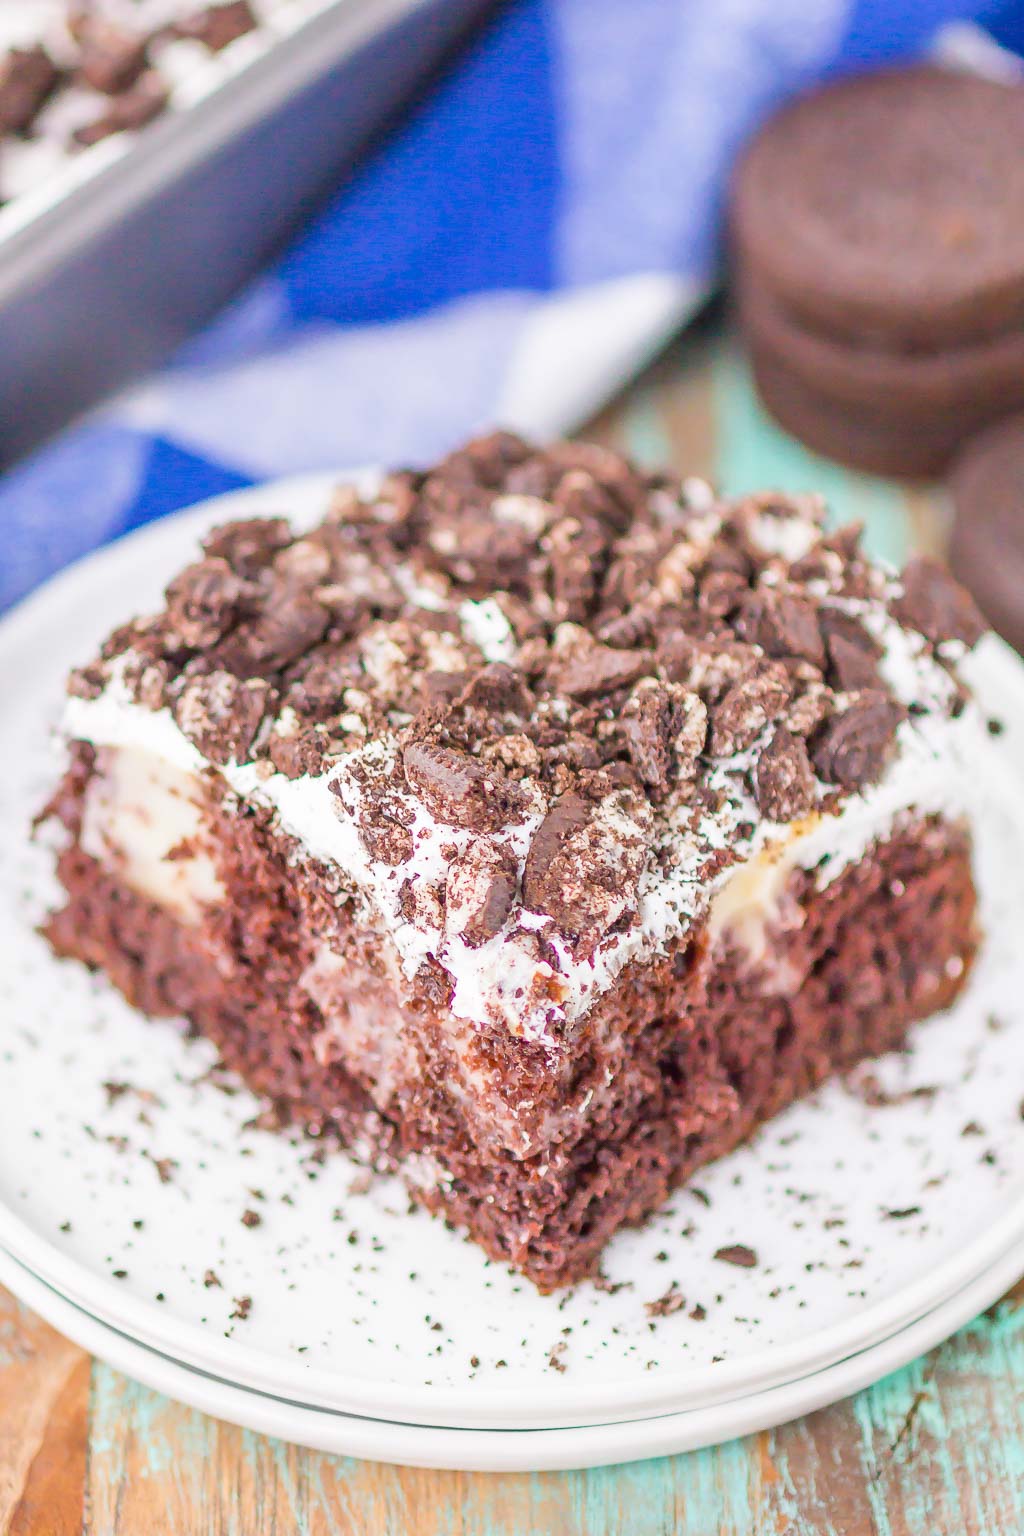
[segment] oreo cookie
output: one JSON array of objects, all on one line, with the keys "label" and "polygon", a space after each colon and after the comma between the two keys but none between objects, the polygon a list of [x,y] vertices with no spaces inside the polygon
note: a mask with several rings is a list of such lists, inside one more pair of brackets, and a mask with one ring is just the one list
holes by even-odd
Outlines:
[{"label": "oreo cookie", "polygon": [[968,437],[1024,400],[1024,88],[932,67],[881,71],[833,84],[797,100],[767,124],[740,160],[734,183],[731,228],[739,318],[750,347],[754,376],[765,405],[790,432],[821,453],[875,473],[913,478],[941,473]]},{"label": "oreo cookie", "polygon": [[758,134],[739,163],[734,185],[731,230],[740,260],[806,325],[825,334],[895,350],[936,349],[994,335],[1024,325],[1024,88],[936,66],[881,70],[834,83],[791,103]]},{"label": "oreo cookie", "polygon": [[751,347],[815,391],[823,391],[830,400],[861,410],[895,413],[900,421],[936,422],[950,414],[985,422],[1024,406],[1024,325],[1007,333],[939,351],[893,352],[867,342],[855,346],[804,326],[751,273],[743,271],[736,283],[737,310]]},{"label": "oreo cookie", "polygon": [[752,347],[751,364],[754,381],[764,405],[786,431],[823,456],[881,476],[928,479],[942,473],[953,451],[974,432],[975,424],[946,416],[923,423],[904,420],[884,409],[856,408],[835,400]]},{"label": "oreo cookie", "polygon": [[992,626],[1024,655],[1024,413],[1001,421],[974,439],[956,462],[949,482],[956,513],[950,543],[950,564],[958,579],[969,589]]}]

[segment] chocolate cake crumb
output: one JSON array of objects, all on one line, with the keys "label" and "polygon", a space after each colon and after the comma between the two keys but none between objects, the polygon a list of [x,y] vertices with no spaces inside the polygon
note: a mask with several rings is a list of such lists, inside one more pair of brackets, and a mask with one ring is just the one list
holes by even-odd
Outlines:
[{"label": "chocolate cake crumb", "polygon": [[233,1309],[229,1315],[231,1319],[245,1320],[249,1317],[252,1307],[252,1298],[247,1295],[233,1299]]},{"label": "chocolate cake crumb", "polygon": [[244,1123],[242,1130],[260,1130],[274,1132],[279,1132],[285,1129],[291,1124],[292,1116],[290,1106],[283,1100],[277,1099],[268,1104],[254,1117]]},{"label": "chocolate cake crumb", "polygon": [[917,1100],[933,1100],[939,1091],[938,1085],[924,1084],[910,1088],[893,1091],[885,1090],[875,1073],[867,1073],[849,1081],[849,1086],[855,1091],[865,1104],[871,1107],[886,1107],[899,1106]]},{"label": "chocolate cake crumb", "polygon": [[549,1352],[547,1359],[548,1367],[560,1373],[566,1373],[567,1366],[563,1358],[568,1348],[564,1340],[556,1343]]},{"label": "chocolate cake crumb", "polygon": [[256,1211],[250,1208],[245,1210],[241,1217],[241,1221],[242,1225],[248,1228],[253,1228],[262,1224],[262,1216]]},{"label": "chocolate cake crumb", "polygon": [[595,1289],[605,1294],[614,1295],[625,1289],[633,1289],[634,1281],[624,1281],[612,1282],[603,1272],[599,1271],[592,1278],[592,1283]]},{"label": "chocolate cake crumb", "polygon": [[155,1158],[148,1153],[144,1153],[154,1165],[160,1184],[168,1184],[173,1180],[174,1170],[179,1166],[175,1159],[167,1157]]},{"label": "chocolate cake crumb", "polygon": [[654,1301],[645,1303],[645,1311],[648,1317],[654,1318],[669,1316],[685,1307],[685,1298],[679,1291],[674,1280],[664,1294]]},{"label": "chocolate cake crumb", "polygon": [[719,1261],[743,1268],[751,1268],[757,1266],[758,1260],[756,1252],[748,1246],[740,1244],[736,1244],[718,1249],[714,1254],[714,1258]]}]

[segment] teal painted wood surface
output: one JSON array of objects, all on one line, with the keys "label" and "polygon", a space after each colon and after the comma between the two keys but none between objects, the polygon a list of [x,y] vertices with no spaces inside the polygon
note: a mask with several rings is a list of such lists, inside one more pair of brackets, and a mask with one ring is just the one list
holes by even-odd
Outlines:
[{"label": "teal painted wood surface", "polygon": [[[948,1343],[857,1397],[774,1431],[690,1455],[577,1473],[495,1477],[398,1469],[309,1453],[217,1423],[93,1364],[10,1298],[0,1295],[0,1531],[134,1536],[150,1532],[323,1536],[517,1536],[579,1533],[583,1536],[1006,1536],[1024,1536],[1024,1286]],[[669,462],[685,473],[707,474],[730,493],[770,486],[823,491],[837,520],[862,519],[872,552],[899,563],[913,542],[941,546],[942,502],[928,490],[909,493],[882,481],[849,473],[806,452],[767,421],[758,407],[739,353],[726,336],[705,332],[684,339],[595,424],[589,435],[624,446],[647,463]]]}]

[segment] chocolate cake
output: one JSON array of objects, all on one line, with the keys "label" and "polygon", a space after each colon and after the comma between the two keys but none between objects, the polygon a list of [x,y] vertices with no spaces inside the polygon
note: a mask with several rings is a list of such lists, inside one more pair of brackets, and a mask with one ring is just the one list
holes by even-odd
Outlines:
[{"label": "chocolate cake", "polygon": [[171,107],[186,107],[220,82],[222,57],[241,39],[256,33],[260,47],[273,41],[275,14],[283,9],[287,0],[216,0],[206,4],[190,0],[4,0],[0,8],[0,201],[12,200],[45,184],[82,150],[116,134],[132,134]]},{"label": "chocolate cake", "polygon": [[70,682],[65,720],[70,766],[46,814],[64,824],[58,870],[68,899],[47,930],[56,951],[101,969],[146,1014],[185,1016],[283,1119],[335,1133],[378,1166],[401,1169],[413,1194],[547,1290],[593,1273],[612,1234],[650,1213],[675,1186],[830,1074],[901,1043],[910,1024],[949,1004],[963,983],[978,941],[969,814],[977,755],[993,746],[956,665],[983,630],[972,602],[936,564],[915,559],[900,578],[863,557],[855,527],[827,533],[818,499],[766,494],[723,503],[704,483],[644,472],[609,450],[577,442],[537,448],[502,432],[471,443],[429,471],[386,474],[371,488],[340,487],[319,525],[298,529],[282,515],[221,526],[167,588],[164,609],[120,628]]}]

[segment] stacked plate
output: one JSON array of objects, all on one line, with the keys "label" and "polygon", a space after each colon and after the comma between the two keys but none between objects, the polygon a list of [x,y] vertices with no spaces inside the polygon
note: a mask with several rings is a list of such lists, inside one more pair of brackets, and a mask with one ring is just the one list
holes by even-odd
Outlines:
[{"label": "stacked plate", "polygon": [[[669,1453],[771,1426],[859,1389],[930,1347],[998,1298],[1024,1270],[1024,1126],[1020,1112],[1024,1058],[1024,957],[1016,943],[1024,902],[1019,876],[988,916],[985,951],[957,1008],[917,1030],[909,1049],[800,1104],[677,1196],[641,1231],[622,1234],[608,1249],[602,1281],[546,1298],[409,1203],[398,1181],[367,1178],[355,1158],[261,1127],[259,1105],[217,1066],[210,1048],[167,1023],[145,1023],[101,979],[53,959],[34,926],[55,898],[49,855],[26,831],[58,773],[48,730],[59,707],[63,675],[127,609],[147,606],[205,523],[272,508],[322,505],[326,481],[234,497],[126,540],[68,573],[0,626],[7,759],[0,794],[0,1047],[6,1102],[0,1121],[0,1280],[82,1346],[149,1385],[222,1418],[320,1449],[417,1465],[504,1470],[576,1467]],[[1008,765],[1024,766],[1024,687],[1017,662],[995,642],[984,642],[977,679],[1003,723]],[[1005,855],[1021,869],[1020,842]]]}]

